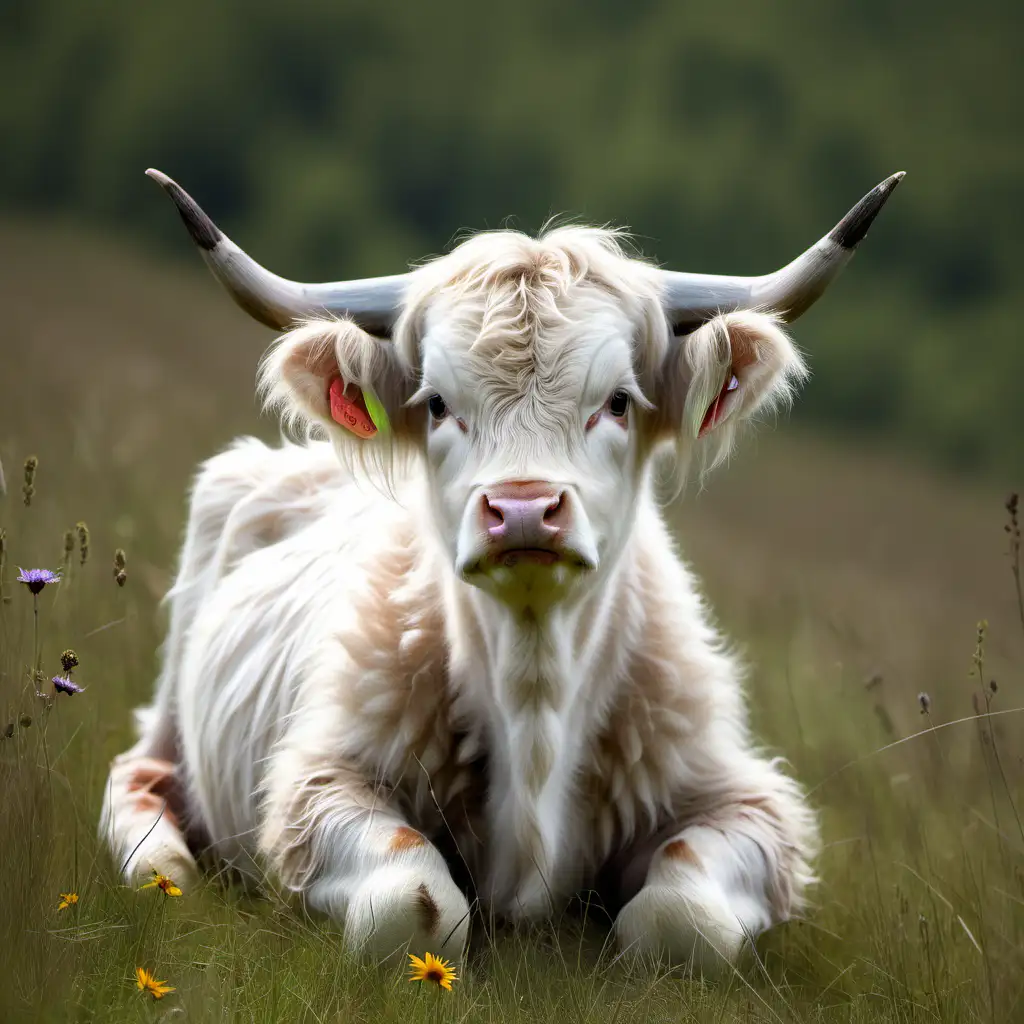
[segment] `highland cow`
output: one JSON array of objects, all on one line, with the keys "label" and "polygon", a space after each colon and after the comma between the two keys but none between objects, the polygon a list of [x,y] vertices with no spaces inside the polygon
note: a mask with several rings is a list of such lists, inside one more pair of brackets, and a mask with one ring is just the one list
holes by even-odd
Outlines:
[{"label": "highland cow", "polygon": [[838,274],[902,175],[893,175],[865,197],[826,237],[782,270],[753,279],[665,271],[627,252],[622,237],[609,230],[561,226],[535,238],[509,231],[482,233],[405,275],[307,286],[272,276],[223,235],[179,185],[152,170],[176,204],[209,266],[243,308],[282,335],[261,365],[260,390],[303,439],[274,448],[246,438],[204,464],[195,483],[155,700],[138,712],[139,742],[112,764],[100,829],[128,880],[159,870],[185,885],[196,877],[199,851],[256,879],[268,876],[338,923],[347,947],[381,958],[406,947],[459,957],[465,950],[474,901],[495,917],[533,921],[558,911],[574,893],[597,888],[612,913],[620,946],[707,968],[735,961],[745,941],[802,910],[814,873],[817,821],[798,784],[755,744],[748,729],[741,665],[720,637],[664,522],[655,493],[663,470],[678,484],[693,464],[703,472],[724,459],[742,423],[790,398],[806,367],[785,329]]}]

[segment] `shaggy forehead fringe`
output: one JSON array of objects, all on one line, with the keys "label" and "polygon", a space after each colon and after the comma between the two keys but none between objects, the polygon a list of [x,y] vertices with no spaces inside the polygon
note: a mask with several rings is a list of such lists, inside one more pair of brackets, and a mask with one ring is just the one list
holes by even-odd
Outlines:
[{"label": "shaggy forehead fringe", "polygon": [[418,362],[416,349],[430,304],[440,297],[457,322],[475,331],[471,350],[492,365],[496,361],[519,381],[535,367],[540,372],[550,371],[557,353],[544,344],[553,328],[581,323],[593,308],[590,302],[573,300],[572,291],[587,285],[612,297],[637,330],[633,341],[641,376],[663,359],[669,335],[651,264],[627,251],[628,233],[615,228],[566,225],[545,230],[537,239],[516,231],[483,232],[468,238],[450,253],[418,268],[413,289],[396,330],[396,340],[409,363]]}]

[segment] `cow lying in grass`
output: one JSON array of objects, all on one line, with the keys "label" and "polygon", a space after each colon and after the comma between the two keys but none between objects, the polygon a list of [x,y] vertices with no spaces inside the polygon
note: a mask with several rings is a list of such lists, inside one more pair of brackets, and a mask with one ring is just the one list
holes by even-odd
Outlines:
[{"label": "cow lying in grass", "polygon": [[679,558],[654,499],[654,470],[666,466],[678,479],[696,457],[706,469],[722,460],[741,422],[789,397],[805,366],[782,327],[814,302],[849,257],[901,175],[885,180],[815,246],[776,274],[747,279],[667,272],[626,255],[615,232],[563,227],[535,239],[507,231],[481,234],[409,274],[366,281],[302,286],[271,275],[230,242],[172,180],[151,171],[170,194],[213,271],[246,310],[284,333],[263,363],[260,382],[269,404],[306,432],[306,441],[273,449],[247,438],[205,463],[195,483],[156,699],[138,713],[139,741],[112,765],[100,829],[129,880],[156,869],[184,883],[195,876],[197,849],[253,877],[271,876],[343,926],[345,945],[380,958],[408,945],[458,958],[466,947],[472,900],[505,919],[542,919],[600,880],[620,946],[706,967],[734,961],[745,941],[802,909],[812,876],[817,823],[798,786],[748,733],[740,667],[712,626],[691,573]]}]

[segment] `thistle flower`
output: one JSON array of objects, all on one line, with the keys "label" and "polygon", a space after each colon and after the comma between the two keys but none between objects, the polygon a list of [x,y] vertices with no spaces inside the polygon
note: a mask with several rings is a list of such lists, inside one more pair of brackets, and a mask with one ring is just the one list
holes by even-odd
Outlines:
[{"label": "thistle flower", "polygon": [[446,960],[426,952],[423,959],[409,953],[410,965],[410,982],[421,982],[428,981],[446,990],[451,991],[453,981],[458,980],[455,970]]},{"label": "thistle flower", "polygon": [[60,901],[56,910],[61,911],[79,903],[79,895],[75,892],[59,893]]},{"label": "thistle flower", "polygon": [[140,887],[140,891],[152,887],[157,887],[163,891],[166,896],[173,897],[180,897],[183,891],[175,884],[171,878],[154,870],[152,880]]},{"label": "thistle flower", "polygon": [[38,568],[25,570],[19,566],[19,574],[16,580],[26,585],[33,595],[38,595],[46,585],[59,583],[62,577],[60,573]]},{"label": "thistle flower", "polygon": [[24,466],[23,500],[26,507],[31,505],[32,498],[35,493],[34,481],[38,465],[38,457],[31,455],[25,459]]},{"label": "thistle flower", "polygon": [[169,992],[174,992],[175,988],[162,981],[157,980],[153,973],[141,967],[136,967],[136,985],[140,992],[148,992],[155,999],[160,999]]},{"label": "thistle flower", "polygon": [[74,650],[68,649],[63,651],[60,657],[61,663],[65,673],[69,673],[80,664],[77,654]]},{"label": "thistle flower", "polygon": [[52,682],[56,691],[72,695],[83,692],[85,688],[79,686],[66,676],[56,676],[52,678]]}]

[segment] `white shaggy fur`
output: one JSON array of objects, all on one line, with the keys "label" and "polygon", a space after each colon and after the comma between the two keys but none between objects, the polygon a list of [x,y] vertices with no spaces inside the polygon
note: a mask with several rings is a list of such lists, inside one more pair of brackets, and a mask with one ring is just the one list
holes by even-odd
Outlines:
[{"label": "white shaggy fur", "polygon": [[[739,666],[712,628],[692,576],[674,549],[653,496],[656,463],[680,474],[695,453],[710,465],[725,457],[739,421],[788,395],[804,364],[773,316],[750,312],[720,316],[685,338],[672,338],[648,264],[626,256],[615,233],[563,227],[534,240],[510,231],[479,235],[421,269],[392,340],[371,337],[347,321],[309,321],[283,337],[264,363],[260,382],[269,402],[310,432],[304,443],[272,449],[247,438],[205,464],[195,485],[155,702],[139,714],[140,741],[112,769],[100,828],[130,879],[156,868],[187,884],[194,879],[196,848],[256,879],[266,872],[342,925],[347,945],[381,958],[405,946],[460,957],[468,936],[470,903],[451,873],[469,875],[469,896],[502,917],[532,919],[555,912],[577,890],[600,885],[622,946],[709,968],[735,960],[745,939],[800,910],[811,875],[817,825],[796,784],[754,746],[748,733]],[[513,480],[547,481],[560,490],[571,514],[563,534],[583,564],[489,566],[478,512],[487,488]],[[356,439],[331,422],[325,393],[335,374],[375,393],[389,411],[391,430],[370,440]],[[719,421],[698,442],[696,430],[721,391]],[[613,415],[608,397],[622,390],[632,399],[626,416]],[[448,413],[434,420],[425,409],[430,395],[442,397]],[[389,488],[361,485],[362,469]]]}]

